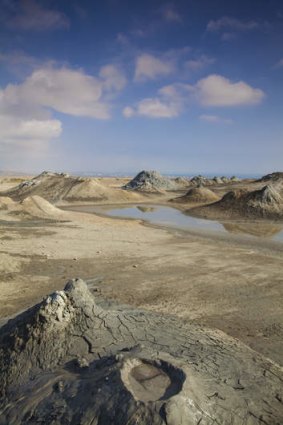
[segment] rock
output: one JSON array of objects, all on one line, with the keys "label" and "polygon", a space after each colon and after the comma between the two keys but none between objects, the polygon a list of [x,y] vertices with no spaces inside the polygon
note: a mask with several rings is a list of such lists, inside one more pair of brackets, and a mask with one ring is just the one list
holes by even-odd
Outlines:
[{"label": "rock", "polygon": [[64,290],[55,292],[38,304],[10,321],[0,329],[0,368],[1,372],[0,389],[0,425],[41,424],[50,424],[153,425],[210,425],[214,424],[229,425],[247,424],[252,425],[275,425],[283,423],[282,398],[282,369],[274,363],[258,354],[239,342],[222,333],[187,324],[175,318],[138,310],[102,308],[97,305],[85,282],[77,279],[68,282]]}]

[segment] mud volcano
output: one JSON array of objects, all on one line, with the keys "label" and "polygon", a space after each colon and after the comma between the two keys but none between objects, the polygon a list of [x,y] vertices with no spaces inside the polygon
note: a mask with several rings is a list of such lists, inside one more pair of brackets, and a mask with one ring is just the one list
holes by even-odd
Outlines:
[{"label": "mud volcano", "polygon": [[220,199],[219,198],[212,190],[204,187],[198,187],[196,188],[191,188],[185,195],[171,200],[172,201],[182,203],[212,203]]},{"label": "mud volcano", "polygon": [[88,203],[103,202],[121,202],[134,201],[138,199],[138,195],[133,193],[128,193],[120,189],[115,189],[104,185],[94,178],[88,178],[76,177],[63,173],[58,173],[44,172],[39,175],[18,185],[11,189],[2,193],[2,194],[11,198],[16,201],[20,201],[31,196],[40,196],[52,203],[61,203],[66,204],[69,202],[84,202]]},{"label": "mud volcano", "polygon": [[0,329],[0,368],[1,372],[0,389],[0,425],[32,424],[131,425],[206,425],[219,424],[223,425],[256,424],[279,425],[283,423],[282,395],[282,370],[274,363],[264,358],[244,345],[222,333],[183,323],[176,319],[138,310],[102,308],[97,304],[86,284],[80,279],[69,281],[64,290],[53,293],[40,303],[10,321]]},{"label": "mud volcano", "polygon": [[276,219],[283,220],[283,184],[279,182],[277,183],[269,184],[257,190],[251,191],[244,189],[237,190],[226,193],[221,200],[212,204],[201,207],[198,207],[190,210],[190,213],[197,216],[220,219],[223,218],[241,218],[239,217],[253,218]]},{"label": "mud volcano", "polygon": [[168,178],[163,176],[156,171],[144,171],[139,172],[130,182],[123,186],[123,189],[128,190],[132,190],[144,192],[148,192],[159,193],[168,190],[173,190],[177,188],[177,184],[172,180]]}]

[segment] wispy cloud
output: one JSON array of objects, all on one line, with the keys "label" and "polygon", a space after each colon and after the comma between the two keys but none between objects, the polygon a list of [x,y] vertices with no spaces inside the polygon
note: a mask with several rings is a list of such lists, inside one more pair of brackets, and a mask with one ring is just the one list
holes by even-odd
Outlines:
[{"label": "wispy cloud", "polygon": [[283,68],[283,58],[281,59],[275,64],[275,68]]},{"label": "wispy cloud", "polygon": [[227,124],[232,124],[233,122],[233,120],[224,118],[217,115],[209,115],[203,114],[199,116],[199,118],[202,122],[203,121],[214,124],[222,124],[220,123]]},{"label": "wispy cloud", "polygon": [[162,58],[157,57],[150,54],[145,53],[138,56],[136,60],[134,80],[140,82],[149,80],[153,80],[161,76],[167,76],[173,73],[174,69],[174,65],[172,61]]},{"label": "wispy cloud", "polygon": [[103,86],[106,90],[115,91],[119,91],[123,89],[127,83],[127,80],[122,70],[115,65],[111,64],[107,64],[109,65],[103,66],[100,70],[99,75],[103,81]]},{"label": "wispy cloud", "polygon": [[243,21],[238,19],[226,16],[224,16],[217,20],[211,20],[207,25],[207,31],[214,32],[227,31],[227,30],[239,32],[243,32],[252,31],[257,29],[260,28],[260,23],[254,20],[247,21]]},{"label": "wispy cloud", "polygon": [[18,51],[0,52],[0,65],[8,70],[12,74],[16,76],[22,80],[26,76],[27,76],[34,70],[39,67],[51,65],[55,61],[45,60],[41,60],[35,57],[28,54],[25,51],[19,50]]},{"label": "wispy cloud", "polygon": [[210,65],[214,64],[216,61],[216,59],[205,55],[201,55],[199,58],[193,59],[186,61],[184,67],[189,70],[192,71],[198,71],[207,67]]},{"label": "wispy cloud", "polygon": [[180,23],[182,22],[182,18],[180,14],[177,10],[175,5],[171,3],[167,3],[169,4],[164,5],[161,10],[161,15],[164,21],[171,23]]},{"label": "wispy cloud", "polygon": [[215,20],[210,20],[207,25],[207,31],[211,33],[216,33],[220,34],[223,41],[229,41],[233,40],[237,38],[239,34],[243,34],[248,33],[253,31],[266,30],[271,26],[266,20],[265,22],[256,20],[242,20],[231,17],[225,16]]},{"label": "wispy cloud", "polygon": [[65,14],[57,10],[44,7],[39,1],[33,0],[20,0],[18,1],[10,1],[14,7],[10,6],[8,11],[6,11],[8,18],[6,21],[7,26],[12,29],[27,31],[43,31],[63,29],[68,29],[70,25],[70,21]]}]

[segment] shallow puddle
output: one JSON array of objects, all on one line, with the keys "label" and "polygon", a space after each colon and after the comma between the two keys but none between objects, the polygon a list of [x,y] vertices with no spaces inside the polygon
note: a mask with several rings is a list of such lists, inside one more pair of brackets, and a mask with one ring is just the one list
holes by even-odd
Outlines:
[{"label": "shallow puddle", "polygon": [[110,206],[72,206],[69,210],[102,214],[108,216],[120,218],[125,218],[140,219],[152,224],[165,226],[178,229],[197,230],[204,232],[228,233],[238,235],[243,235],[255,238],[259,237],[283,243],[283,225],[271,222],[255,221],[248,223],[244,221],[228,221],[224,223],[213,220],[195,218],[173,207],[156,205],[144,205]]}]

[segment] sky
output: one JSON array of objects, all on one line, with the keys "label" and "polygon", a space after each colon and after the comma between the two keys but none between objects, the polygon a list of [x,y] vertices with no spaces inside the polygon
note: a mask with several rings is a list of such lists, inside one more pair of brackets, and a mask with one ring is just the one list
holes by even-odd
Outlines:
[{"label": "sky", "polygon": [[77,172],[134,173],[144,169],[155,169],[163,173],[196,174],[265,174],[283,168],[283,0],[183,0],[168,2],[156,0],[106,0],[102,1],[70,0],[0,0],[0,170],[35,173],[43,170]]}]

